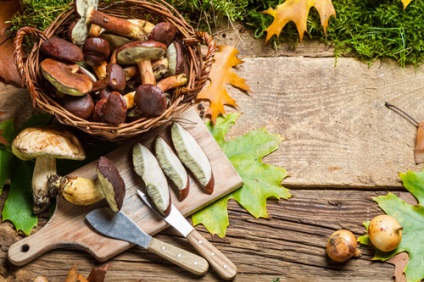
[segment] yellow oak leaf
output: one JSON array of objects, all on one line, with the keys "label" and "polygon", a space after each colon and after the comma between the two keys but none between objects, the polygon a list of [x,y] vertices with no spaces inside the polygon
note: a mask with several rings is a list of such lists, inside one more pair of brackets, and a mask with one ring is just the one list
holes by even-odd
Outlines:
[{"label": "yellow oak leaf", "polygon": [[322,26],[325,34],[328,24],[329,18],[332,16],[336,17],[336,13],[331,0],[288,0],[277,6],[276,9],[270,8],[267,10],[261,12],[270,15],[274,17],[274,21],[272,23],[267,29],[266,44],[273,35],[279,35],[284,27],[288,22],[293,21],[297,28],[299,35],[300,42],[302,42],[303,36],[307,26],[307,18],[311,7],[315,7],[319,14]]},{"label": "yellow oak leaf", "polygon": [[403,4],[404,8],[405,10],[406,8],[410,3],[412,0],[401,0]]},{"label": "yellow oak leaf", "polygon": [[237,74],[233,72],[233,68],[245,62],[237,58],[238,50],[232,46],[220,45],[217,52],[216,52],[209,76],[209,84],[198,93],[197,100],[210,100],[210,105],[205,114],[210,117],[213,124],[220,114],[225,114],[226,112],[224,108],[225,105],[237,108],[237,103],[229,94],[226,88],[227,84],[229,84],[247,93],[251,92],[250,88],[246,83],[245,79],[241,78]]}]

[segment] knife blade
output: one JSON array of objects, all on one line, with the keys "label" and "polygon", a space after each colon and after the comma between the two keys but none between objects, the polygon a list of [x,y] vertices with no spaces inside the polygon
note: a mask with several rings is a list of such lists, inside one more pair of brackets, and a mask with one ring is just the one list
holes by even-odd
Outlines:
[{"label": "knife blade", "polygon": [[188,241],[209,263],[212,267],[223,279],[231,280],[237,275],[237,269],[233,262],[231,261],[220,251],[205,238],[193,227],[173,204],[171,204],[170,212],[168,216],[164,216],[157,211],[152,205],[146,195],[141,190],[137,189],[138,194],[145,204],[151,208],[154,212],[177,230],[181,235],[185,237]]},{"label": "knife blade", "polygon": [[99,208],[90,212],[86,215],[86,219],[93,228],[102,234],[112,238],[126,241],[142,247],[189,271],[194,274],[198,275],[202,275],[207,272],[209,265],[205,259],[199,256],[164,242],[151,236],[146,233],[130,218],[124,213],[120,211],[116,213],[109,208]]}]

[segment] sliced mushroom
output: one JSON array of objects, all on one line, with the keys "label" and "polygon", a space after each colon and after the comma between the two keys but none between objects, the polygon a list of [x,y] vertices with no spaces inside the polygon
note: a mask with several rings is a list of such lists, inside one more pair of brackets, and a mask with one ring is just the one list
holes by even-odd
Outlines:
[{"label": "sliced mushroom", "polygon": [[165,174],[171,181],[176,189],[179,201],[182,201],[188,196],[190,184],[187,172],[184,167],[180,160],[171,148],[165,141],[164,139],[158,136],[155,141],[155,155],[158,161],[160,166]]},{"label": "sliced mushroom", "polygon": [[46,40],[41,44],[40,49],[43,53],[49,57],[60,61],[71,62],[80,62],[84,60],[84,55],[80,48],[76,45],[64,39],[57,37],[53,37]]},{"label": "sliced mushroom", "polygon": [[174,122],[172,126],[171,131],[172,140],[173,144],[178,156],[184,165],[191,171],[193,175],[197,180],[203,189],[207,194],[212,194],[214,189],[214,179],[211,166],[208,158],[201,147],[193,136],[178,123]]},{"label": "sliced mushroom", "polygon": [[147,193],[154,204],[158,211],[164,215],[168,215],[170,211],[171,203],[170,193],[167,182],[166,177],[161,169],[157,160],[155,157],[146,147],[139,143],[138,143],[133,147],[132,156],[133,164],[135,172],[142,178],[145,184]]},{"label": "sliced mushroom", "polygon": [[110,207],[113,211],[118,212],[122,208],[125,197],[126,188],[125,187],[125,183],[120,174],[118,170],[111,160],[103,156],[98,159],[97,171],[98,179],[103,192]]},{"label": "sliced mushroom", "polygon": [[77,64],[66,64],[49,58],[42,61],[40,66],[44,77],[58,90],[66,94],[77,96],[82,96],[90,92],[93,86],[91,78],[86,75],[82,73],[78,73],[79,67]]},{"label": "sliced mushroom", "polygon": [[27,160],[36,159],[35,164],[32,181],[32,186],[34,201],[34,205],[33,209],[35,214],[39,214],[49,206],[51,201],[48,185],[48,179],[50,175],[56,174],[56,159],[66,159],[81,160],[85,159],[85,152],[80,142],[71,132],[49,128],[26,128],[19,133],[12,142],[12,151],[14,155],[23,160]]},{"label": "sliced mushroom", "polygon": [[167,56],[169,63],[169,75],[176,75],[185,72],[184,67],[184,57],[182,49],[181,44],[176,41],[175,41],[169,45],[167,51]]}]

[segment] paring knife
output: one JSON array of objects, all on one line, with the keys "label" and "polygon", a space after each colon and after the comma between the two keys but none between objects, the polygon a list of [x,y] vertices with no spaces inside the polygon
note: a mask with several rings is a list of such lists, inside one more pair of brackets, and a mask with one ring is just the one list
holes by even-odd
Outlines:
[{"label": "paring knife", "polygon": [[206,273],[209,267],[208,263],[204,258],[164,242],[152,237],[146,233],[130,218],[127,215],[120,211],[116,213],[109,208],[99,208],[90,212],[85,216],[90,225],[99,232],[109,237],[126,241],[135,244],[144,248],[197,275],[202,275]]},{"label": "paring knife", "polygon": [[171,204],[171,209],[169,215],[165,217],[158,212],[152,205],[145,194],[139,190],[137,190],[143,202],[153,210],[157,214],[184,236],[189,242],[209,263],[221,277],[227,280],[231,280],[236,276],[237,272],[236,266],[223,254],[206,239],[191,225],[175,206]]}]

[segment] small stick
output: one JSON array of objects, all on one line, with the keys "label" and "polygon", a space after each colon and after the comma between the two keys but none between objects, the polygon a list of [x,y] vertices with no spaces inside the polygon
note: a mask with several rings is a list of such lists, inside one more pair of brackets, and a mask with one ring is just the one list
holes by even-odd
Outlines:
[{"label": "small stick", "polygon": [[388,108],[393,110],[399,112],[405,116],[417,127],[419,127],[419,122],[411,116],[404,111],[399,108],[398,107],[394,105],[389,103],[390,102],[385,102],[385,106]]}]

